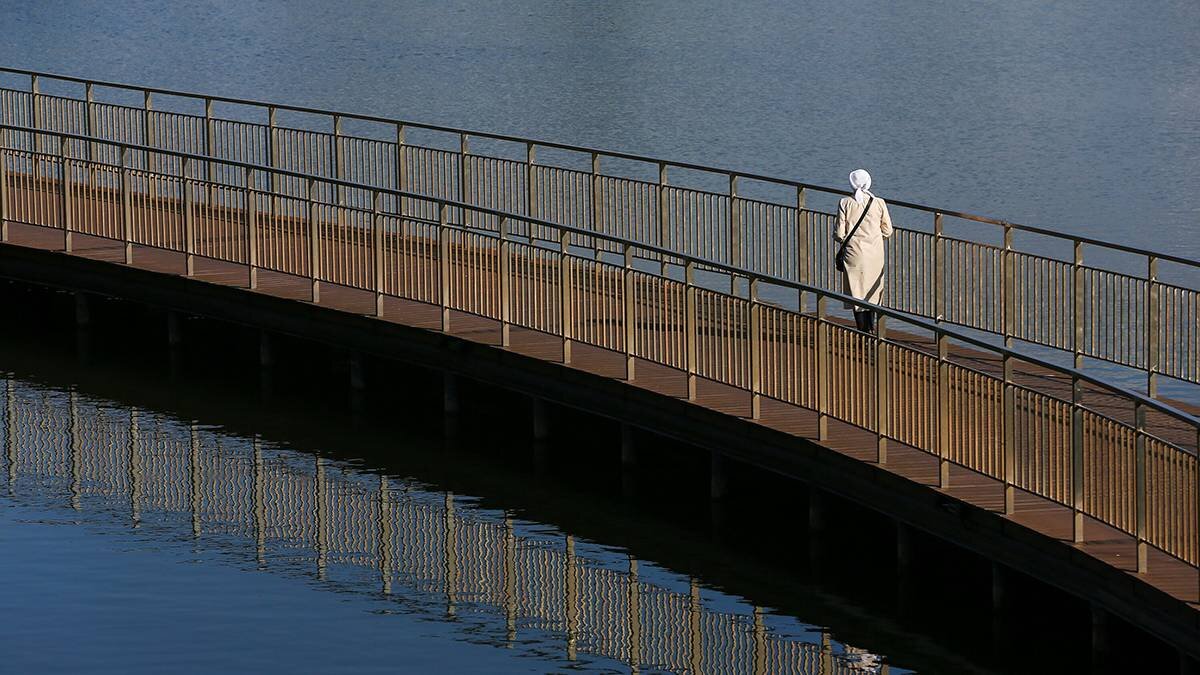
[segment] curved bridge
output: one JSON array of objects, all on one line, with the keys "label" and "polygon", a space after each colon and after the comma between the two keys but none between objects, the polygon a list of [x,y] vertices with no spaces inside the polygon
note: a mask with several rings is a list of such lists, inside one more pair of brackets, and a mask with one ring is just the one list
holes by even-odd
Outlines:
[{"label": "curved bridge", "polygon": [[[549,143],[380,119],[6,70],[29,76],[29,90],[0,89],[0,210],[5,246],[47,250],[255,292],[456,336],[630,385],[817,445],[1059,542],[1070,564],[1091,570],[1097,561],[1133,582],[1128,591],[1107,589],[1116,609],[1189,651],[1194,649],[1200,592],[1200,424],[1185,404],[1159,398],[1163,377],[1181,392],[1200,382],[1200,296],[1194,288],[1200,266],[1188,260],[985,218],[896,202],[899,223],[915,212],[932,215],[932,232],[901,229],[890,245],[888,291],[878,335],[859,333],[832,307],[848,299],[833,290],[829,215],[807,204],[842,194],[818,186]],[[82,98],[40,93],[47,79],[84,85]],[[96,101],[96,89],[139,97],[139,106]],[[970,239],[981,228],[991,228],[999,244]],[[252,112],[264,114],[267,123],[244,121]],[[1019,238],[1038,252],[1020,251]],[[1133,611],[1144,601],[1157,609]]]}]

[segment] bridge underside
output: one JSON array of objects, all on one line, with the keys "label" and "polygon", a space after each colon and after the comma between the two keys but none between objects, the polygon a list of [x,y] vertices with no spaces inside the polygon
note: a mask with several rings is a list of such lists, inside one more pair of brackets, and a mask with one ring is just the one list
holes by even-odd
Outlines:
[{"label": "bridge underside", "polygon": [[[332,343],[384,357],[426,365],[616,419],[804,481],[881,512],[1084,598],[1196,655],[1200,600],[1195,569],[1151,547],[1145,573],[1136,573],[1137,553],[1134,538],[1085,516],[1082,542],[1075,544],[1074,513],[1066,507],[1017,489],[1011,513],[1005,514],[1004,484],[985,475],[951,464],[947,478],[936,456],[896,442],[888,443],[886,463],[877,462],[877,434],[830,418],[826,440],[820,441],[816,411],[763,397],[758,419],[751,419],[751,395],[745,390],[697,377],[694,400],[689,401],[687,372],[637,358],[634,380],[626,379],[626,354],[573,342],[569,366],[563,363],[565,341],[556,335],[510,326],[508,347],[502,346],[502,325],[496,321],[452,310],[444,333],[442,306],[385,296],[382,316],[378,316],[375,293],[327,283],[322,284],[319,303],[311,302],[311,279],[261,270],[251,291],[246,266],[197,257],[192,277],[186,277],[184,254],[135,245],[131,265],[126,265],[123,243],[75,233],[71,255],[63,254],[63,231],[9,222],[9,243],[0,247],[0,276],[83,292],[108,295]],[[1041,379],[1044,388],[1070,386],[1030,371],[1024,376]]]}]

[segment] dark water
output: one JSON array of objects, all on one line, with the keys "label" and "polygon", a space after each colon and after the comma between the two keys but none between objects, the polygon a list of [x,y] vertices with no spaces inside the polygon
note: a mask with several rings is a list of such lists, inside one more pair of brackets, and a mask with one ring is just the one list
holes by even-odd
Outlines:
[{"label": "dark water", "polygon": [[383,115],[660,156],[842,186],[851,168],[869,167],[879,194],[1146,246],[1193,258],[1200,257],[1194,233],[1200,206],[1193,179],[1200,171],[1200,3],[1189,0],[1071,3],[1019,0],[997,3],[851,1],[810,5],[791,2],[447,2],[304,2],[80,3],[7,2],[0,10],[0,44],[6,65],[96,78]]}]

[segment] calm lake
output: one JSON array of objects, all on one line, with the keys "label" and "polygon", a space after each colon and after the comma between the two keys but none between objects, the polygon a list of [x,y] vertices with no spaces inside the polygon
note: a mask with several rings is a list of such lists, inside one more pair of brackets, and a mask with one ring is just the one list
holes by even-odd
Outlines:
[{"label": "calm lake", "polygon": [[[609,480],[566,485],[468,453],[447,455],[440,422],[409,413],[402,433],[363,430],[314,401],[280,397],[261,407],[258,381],[240,389],[192,364],[183,371],[218,381],[171,378],[163,358],[149,368],[132,356],[77,360],[72,334],[42,341],[37,317],[21,321],[26,338],[0,340],[5,475],[0,478],[0,570],[7,582],[0,600],[0,644],[11,672],[514,672],[583,671],[826,672],[880,672],[973,672],[987,668],[968,642],[888,617],[894,590],[874,579],[870,560],[881,555],[871,537],[847,536],[835,546],[847,562],[839,592],[791,576],[787,555],[767,565],[711,541],[706,499],[681,498],[665,479],[650,484],[661,500],[631,504]],[[351,2],[42,3],[19,0],[0,6],[2,65],[100,79],[365,113],[577,144],[842,186],[851,168],[869,168],[878,194],[1197,257],[1200,156],[1200,4],[1190,0],[1074,3],[842,2],[800,6],[790,2]],[[787,494],[771,504],[775,538],[789,539]],[[1053,667],[1024,642],[1030,670]],[[491,441],[526,456],[525,440]]]}]

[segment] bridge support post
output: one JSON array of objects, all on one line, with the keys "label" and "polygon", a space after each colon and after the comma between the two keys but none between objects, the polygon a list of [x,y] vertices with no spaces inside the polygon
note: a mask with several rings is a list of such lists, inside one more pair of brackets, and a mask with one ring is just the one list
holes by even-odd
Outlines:
[{"label": "bridge support post", "polygon": [[353,419],[357,422],[361,421],[365,408],[366,384],[365,370],[362,353],[354,351],[349,354],[348,368],[349,372],[350,406]]},{"label": "bridge support post", "polygon": [[533,437],[536,442],[543,442],[549,439],[550,433],[550,428],[546,404],[544,400],[534,396],[531,400],[532,408],[532,421]]},{"label": "bridge support post", "polygon": [[1091,659],[1093,672],[1107,672],[1107,661],[1110,650],[1110,628],[1109,623],[1110,619],[1107,611],[1093,603],[1090,607],[1091,627]]},{"label": "bridge support post", "polygon": [[622,422],[620,426],[621,442],[621,484],[623,498],[630,499],[635,495],[636,487],[636,470],[637,462],[634,429],[631,425]]},{"label": "bridge support post", "polygon": [[713,502],[725,499],[728,494],[728,478],[726,468],[726,459],[719,453],[715,451],[710,451],[710,498]]},{"label": "bridge support post", "polygon": [[90,304],[90,300],[87,294],[78,291],[74,293],[75,321],[77,328],[85,329],[89,327],[91,321]]},{"label": "bridge support post", "polygon": [[178,377],[182,369],[182,328],[180,315],[178,312],[169,310],[167,314],[167,337],[170,373],[172,378]]},{"label": "bridge support post", "polygon": [[895,535],[896,547],[895,554],[896,576],[896,604],[897,612],[902,616],[907,616],[913,607],[913,577],[915,566],[915,552],[914,532],[911,526],[900,521],[895,522]]},{"label": "bridge support post", "polygon": [[272,373],[275,362],[275,356],[273,346],[273,341],[270,333],[265,330],[259,330],[259,336],[258,345],[260,384],[261,393],[265,396],[268,396],[272,389]]},{"label": "bridge support post", "polygon": [[443,411],[446,416],[455,416],[459,414],[460,410],[460,405],[458,383],[458,379],[455,374],[448,372],[443,372]]}]

